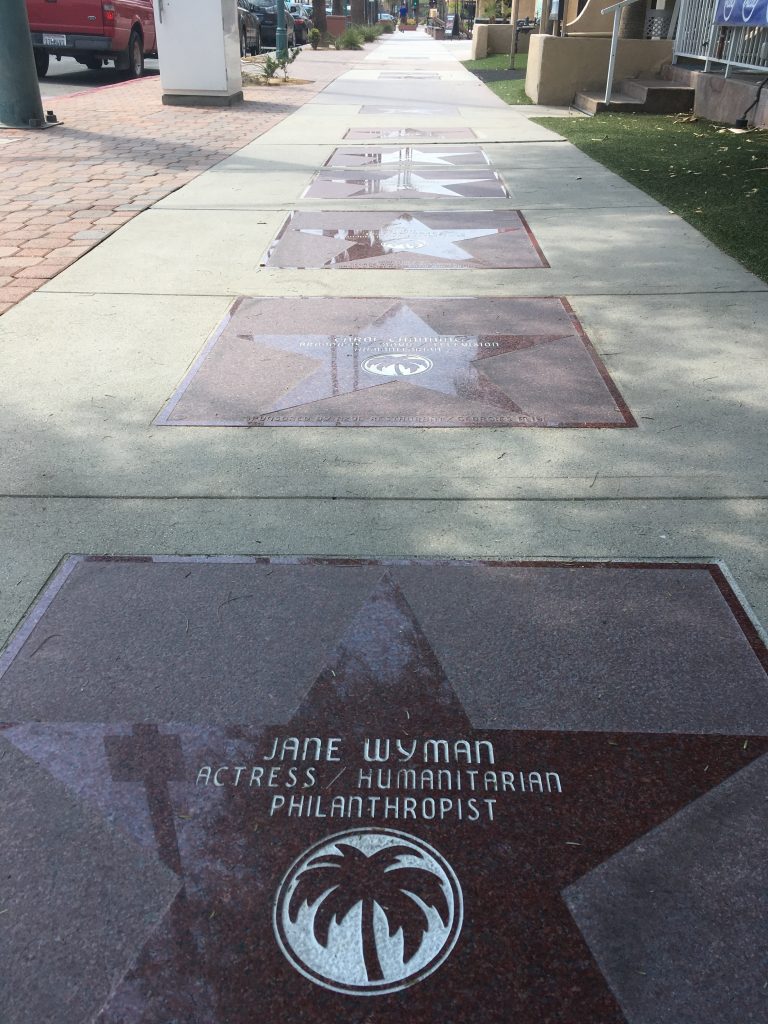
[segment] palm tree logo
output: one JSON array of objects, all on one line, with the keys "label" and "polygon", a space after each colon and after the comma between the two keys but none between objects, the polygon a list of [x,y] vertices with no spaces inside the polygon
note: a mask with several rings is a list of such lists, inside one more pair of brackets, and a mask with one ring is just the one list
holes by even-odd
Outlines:
[{"label": "palm tree logo", "polygon": [[450,865],[434,848],[415,836],[387,829],[357,829],[331,836],[312,846],[292,865],[280,885],[275,902],[273,922],[278,944],[292,965],[311,981],[336,991],[360,996],[396,992],[426,977],[440,966],[455,946],[463,918],[462,890]]},{"label": "palm tree logo", "polygon": [[433,367],[433,362],[426,357],[418,354],[400,353],[387,353],[369,357],[362,362],[362,366],[365,371],[381,376],[392,377],[406,377],[425,372]]}]

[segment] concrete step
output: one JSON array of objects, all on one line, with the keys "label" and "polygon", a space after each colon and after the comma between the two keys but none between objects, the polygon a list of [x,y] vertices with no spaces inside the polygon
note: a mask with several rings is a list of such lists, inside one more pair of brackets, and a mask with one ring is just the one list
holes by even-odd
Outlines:
[{"label": "concrete step", "polygon": [[639,101],[643,104],[643,110],[648,113],[677,113],[691,110],[693,106],[695,90],[682,83],[667,81],[658,78],[646,79],[624,79],[619,84],[619,91],[625,95]]},{"label": "concrete step", "polygon": [[605,103],[604,92],[593,91],[577,92],[573,106],[580,111],[591,115],[608,110],[619,112],[644,112],[644,107],[642,102],[626,94],[614,91],[609,105]]}]

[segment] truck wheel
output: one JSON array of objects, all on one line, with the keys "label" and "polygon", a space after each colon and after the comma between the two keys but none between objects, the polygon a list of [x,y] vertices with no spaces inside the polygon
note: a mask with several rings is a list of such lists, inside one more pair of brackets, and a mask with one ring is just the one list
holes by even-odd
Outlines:
[{"label": "truck wheel", "polygon": [[240,34],[240,55],[243,59],[247,54],[247,43],[246,34],[244,30]]},{"label": "truck wheel", "polygon": [[48,52],[40,49],[34,48],[34,58],[37,75],[40,78],[44,78],[48,72],[50,56]]},{"label": "truck wheel", "polygon": [[137,29],[133,29],[130,36],[127,52],[128,60],[128,66],[127,71],[130,78],[138,79],[143,75],[144,69],[143,39]]}]

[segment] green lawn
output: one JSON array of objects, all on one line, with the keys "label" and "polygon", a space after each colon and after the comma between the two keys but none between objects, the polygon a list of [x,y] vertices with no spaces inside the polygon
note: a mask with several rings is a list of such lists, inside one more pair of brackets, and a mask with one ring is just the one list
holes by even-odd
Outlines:
[{"label": "green lawn", "polygon": [[[462,62],[464,67],[471,71],[480,70],[507,70],[509,67],[509,54],[495,54],[479,60],[470,60]],[[528,53],[517,53],[515,61],[515,67],[521,69],[525,69],[527,65]]]},{"label": "green lawn", "polygon": [[600,114],[591,119],[536,118],[540,124],[561,134],[590,156],[643,190],[694,226],[719,247],[737,259],[755,274],[768,282],[768,131],[734,134],[720,125],[701,120],[684,122],[679,115]]},{"label": "green lawn", "polygon": [[[485,83],[490,89],[506,102],[511,105],[530,104],[531,100],[524,93],[524,78]],[[508,70],[510,59],[508,54],[495,54],[479,60],[470,60],[461,63],[470,71],[497,70]],[[527,65],[528,53],[516,54],[515,63],[515,70],[524,70]]]}]

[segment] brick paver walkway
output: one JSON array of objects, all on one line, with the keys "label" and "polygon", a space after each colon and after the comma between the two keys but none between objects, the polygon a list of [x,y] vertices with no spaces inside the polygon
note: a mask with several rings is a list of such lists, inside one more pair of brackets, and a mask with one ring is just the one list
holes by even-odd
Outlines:
[{"label": "brick paver walkway", "polygon": [[130,219],[281,121],[355,61],[355,54],[304,51],[299,59],[297,77],[314,80],[304,85],[246,88],[244,104],[231,109],[162,107],[160,77],[116,84],[65,98],[45,99],[44,106],[54,109],[63,126],[40,133],[4,132],[0,149],[0,314],[57,274]]}]

